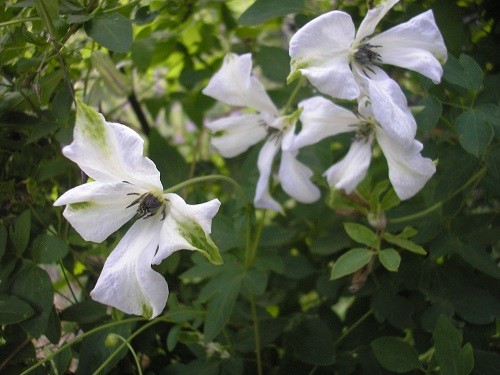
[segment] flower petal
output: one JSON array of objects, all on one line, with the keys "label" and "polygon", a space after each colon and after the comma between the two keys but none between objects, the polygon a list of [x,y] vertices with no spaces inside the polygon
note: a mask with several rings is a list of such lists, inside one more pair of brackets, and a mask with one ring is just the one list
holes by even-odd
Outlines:
[{"label": "flower petal", "polygon": [[150,191],[163,191],[160,179],[160,175],[154,163],[148,158],[143,156],[143,140],[135,131],[121,124],[106,122],[103,116],[81,102],[78,102],[73,143],[63,148],[63,154],[71,160],[78,164],[81,169],[94,180],[102,182],[115,182],[126,181]]},{"label": "flower petal", "polygon": [[263,124],[263,120],[261,115],[243,115],[239,116],[232,116],[220,119],[207,124],[206,126],[214,132],[223,131],[224,133],[220,135],[214,135],[211,140],[212,144],[223,157],[230,158],[245,152],[248,148],[262,140],[266,135],[266,128]]},{"label": "flower petal", "polygon": [[370,163],[372,150],[371,147],[371,141],[362,140],[353,142],[348,152],[343,159],[332,166],[324,173],[330,186],[335,188],[344,190],[349,195],[365,177]]},{"label": "flower petal", "polygon": [[168,295],[168,286],[164,278],[151,268],[151,262],[158,246],[160,229],[162,224],[157,216],[150,218],[136,221],[107,259],[103,269],[95,287],[91,293],[91,297],[97,301],[117,308],[129,314],[142,315],[150,319],[160,314],[165,307]]},{"label": "flower petal", "polygon": [[333,102],[322,97],[313,97],[299,103],[298,106],[303,108],[300,117],[302,128],[299,134],[295,136],[292,149],[297,150],[302,147],[316,143],[327,137],[346,132],[355,131],[356,129],[355,125],[360,122],[356,115],[350,111],[333,103]]},{"label": "flower petal", "polygon": [[153,264],[158,264],[177,250],[195,250],[199,251],[206,256],[212,263],[219,264],[222,262],[216,246],[210,238],[212,219],[218,211],[221,203],[217,198],[205,203],[194,205],[186,204],[184,200],[176,194],[169,193],[165,195],[167,202],[167,213],[162,225],[159,247],[157,252],[152,261]]},{"label": "flower petal", "polygon": [[373,67],[373,73],[364,74],[357,65],[354,70],[356,73],[356,78],[361,82],[361,86],[367,89],[367,93],[371,102],[371,108],[375,118],[379,124],[383,127],[387,134],[402,145],[410,147],[415,136],[417,127],[416,122],[411,112],[408,107],[406,97],[397,83],[393,80],[381,69],[377,67]]},{"label": "flower petal", "polygon": [[420,191],[437,169],[431,159],[422,157],[420,153],[423,147],[421,143],[415,140],[411,148],[404,148],[387,136],[382,129],[376,128],[376,138],[388,162],[389,174],[389,178],[398,197],[403,200],[410,198]]},{"label": "flower petal", "polygon": [[258,167],[260,174],[256,189],[254,200],[254,204],[256,208],[270,209],[278,212],[283,213],[281,206],[277,201],[272,198],[269,192],[269,181],[272,169],[273,161],[275,155],[280,148],[280,143],[270,139],[269,141],[265,142],[258,156]]},{"label": "flower petal", "polygon": [[133,217],[137,210],[137,205],[128,207],[131,203],[146,191],[139,188],[131,184],[121,182],[115,183],[90,182],[76,187],[63,194],[54,204],[56,206],[66,205],[63,215],[75,229],[85,240],[100,243],[124,224]]},{"label": "flower petal", "polygon": [[382,2],[379,6],[369,10],[366,15],[359,27],[356,36],[356,40],[354,44],[356,46],[365,38],[373,34],[378,24],[381,20],[392,7],[400,1],[398,0],[387,0]]},{"label": "flower petal", "polygon": [[441,34],[435,22],[432,10],[428,10],[404,23],[390,29],[374,37],[370,41],[371,44],[381,46],[375,51],[381,55],[381,61],[385,64],[389,64],[405,68],[415,71],[429,78],[436,84],[440,82],[443,72],[440,61],[445,63],[447,56],[447,51]]},{"label": "flower petal", "polygon": [[333,97],[344,99],[354,99],[359,95],[359,91],[349,66],[349,49],[354,37],[355,29],[351,17],[346,13],[339,11],[333,11],[315,18],[303,27],[291,38],[289,52],[291,59],[291,76],[298,70],[320,91]]},{"label": "flower petal", "polygon": [[310,180],[314,173],[307,167],[296,159],[297,152],[291,152],[283,151],[281,155],[281,161],[279,171],[280,182],[284,191],[298,201],[304,203],[312,203],[318,200],[321,196],[320,191]]},{"label": "flower petal", "polygon": [[227,104],[237,106],[250,107],[262,112],[270,113],[274,115],[278,115],[278,110],[272,102],[262,84],[256,77],[252,76],[252,58],[251,54],[246,54],[239,56],[235,54],[227,54],[224,59],[223,64],[219,71],[212,77],[206,88],[202,90],[203,94],[207,95]]}]

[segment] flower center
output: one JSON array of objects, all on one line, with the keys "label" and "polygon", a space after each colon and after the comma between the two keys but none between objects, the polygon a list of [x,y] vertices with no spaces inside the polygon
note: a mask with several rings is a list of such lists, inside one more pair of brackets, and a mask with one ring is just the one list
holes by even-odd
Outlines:
[{"label": "flower center", "polygon": [[369,67],[375,65],[380,65],[382,62],[380,54],[374,51],[374,49],[382,47],[378,45],[371,45],[370,43],[366,43],[359,46],[359,48],[355,51],[354,56],[354,60],[359,64],[365,67],[373,73],[375,72]]},{"label": "flower center", "polygon": [[370,137],[374,130],[373,126],[374,125],[369,122],[365,121],[358,124],[357,123],[357,127],[355,136],[355,140],[358,141],[364,140],[366,142],[368,141]]},{"label": "flower center", "polygon": [[283,130],[277,128],[269,125],[266,121],[262,120],[261,122],[260,120],[260,126],[263,126],[266,131],[266,140],[273,140],[277,142],[279,142],[280,139],[283,133]]},{"label": "flower center", "polygon": [[[160,220],[164,220],[166,216],[166,206],[165,201],[163,197],[159,197],[150,192],[148,192],[141,195],[136,199],[128,206],[125,208],[128,208],[138,204],[137,213],[139,217],[145,219],[154,216],[162,208],[162,219]],[[139,193],[129,193],[126,195],[139,195]]]}]

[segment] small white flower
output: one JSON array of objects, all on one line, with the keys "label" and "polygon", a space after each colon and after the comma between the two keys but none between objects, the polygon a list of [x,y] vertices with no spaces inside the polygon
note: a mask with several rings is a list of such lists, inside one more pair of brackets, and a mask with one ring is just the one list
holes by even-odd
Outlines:
[{"label": "small white flower", "polygon": [[224,59],[222,67],[212,78],[203,93],[229,105],[247,107],[256,110],[256,114],[239,114],[217,120],[207,124],[208,128],[213,131],[212,144],[224,157],[235,157],[265,138],[266,140],[258,156],[258,167],[260,174],[255,193],[254,202],[255,207],[270,209],[279,212],[283,212],[279,203],[270,196],[269,189],[269,183],[274,158],[280,149],[282,150],[279,171],[279,178],[284,191],[297,200],[304,203],[311,203],[319,199],[320,195],[319,189],[311,183],[312,171],[296,159],[297,152],[291,152],[286,150],[293,140],[297,115],[280,116],[278,110],[272,102],[260,81],[252,75],[252,67],[251,54],[238,55],[228,54]]},{"label": "small white flower", "polygon": [[290,40],[291,72],[288,80],[292,80],[299,74],[304,75],[318,90],[335,98],[352,100],[365,95],[369,97],[381,125],[389,136],[410,147],[416,132],[416,124],[409,112],[406,99],[398,84],[390,78],[379,66],[389,64],[413,70],[429,78],[435,83],[439,83],[443,72],[440,61],[444,62],[447,57],[447,51],[431,10],[425,12],[406,22],[374,36],[375,28],[383,17],[399,0],[388,0],[382,2],[379,6],[368,11],[357,32],[350,16],[343,11],[334,11],[321,15],[304,26]]},{"label": "small white flower", "polygon": [[379,125],[377,118],[372,111],[371,105],[366,97],[361,99],[359,105],[359,116],[337,105],[322,97],[313,97],[298,104],[303,109],[300,118],[302,125],[302,130],[295,138],[291,150],[297,150],[302,147],[313,144],[327,137],[342,133],[354,131],[356,134],[349,150],[343,159],[332,166],[324,173],[330,186],[351,193],[366,175],[371,159],[373,139],[376,139],[384,154],[388,163],[389,178],[398,197],[403,200],[412,197],[420,190],[435,172],[435,165],[430,159],[421,157],[422,144],[414,139],[410,145],[402,145],[387,135],[385,129]]},{"label": "small white flower", "polygon": [[222,262],[217,248],[210,237],[212,219],[218,211],[220,203],[217,199],[198,205],[187,205],[180,196],[170,193],[164,195],[159,173],[154,163],[143,155],[143,141],[139,135],[124,125],[106,122],[103,116],[78,101],[73,143],[63,148],[63,154],[78,165],[94,181],[80,185],[68,191],[56,200],[55,206],[66,205],[63,215],[86,241],[101,242],[135,216],[137,219],[106,260],[103,270],[91,295],[94,300],[113,306],[129,314],[143,315],[150,319],[160,314],[164,308],[168,297],[168,286],[164,278],[151,268],[151,264],[158,264],[175,251],[183,249],[200,251],[212,262],[218,264]]}]

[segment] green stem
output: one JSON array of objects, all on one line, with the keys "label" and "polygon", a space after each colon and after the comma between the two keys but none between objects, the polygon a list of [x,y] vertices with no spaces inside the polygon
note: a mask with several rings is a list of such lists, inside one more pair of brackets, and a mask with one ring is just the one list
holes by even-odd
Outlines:
[{"label": "green stem", "polygon": [[347,336],[363,322],[374,312],[371,309],[362,316],[341,335],[334,343],[334,347],[337,347]]},{"label": "green stem", "polygon": [[260,338],[259,321],[258,319],[256,305],[255,300],[253,295],[250,295],[250,299],[251,305],[252,315],[254,330],[255,347],[257,364],[257,371],[258,375],[262,375],[263,374],[262,369],[262,363],[260,343]]},{"label": "green stem", "polygon": [[414,220],[423,217],[436,210],[443,206],[444,203],[451,199],[471,185],[479,181],[485,175],[487,170],[487,166],[485,165],[475,174],[460,188],[454,192],[449,196],[443,200],[436,203],[432,206],[422,211],[402,217],[391,219],[388,221],[393,224],[401,223]]},{"label": "green stem", "polygon": [[245,269],[251,267],[255,259],[261,236],[265,221],[266,212],[264,209],[262,216],[259,220],[256,227],[255,234],[253,241],[249,243],[247,248],[245,260]]},{"label": "green stem", "polygon": [[111,322],[95,328],[78,336],[71,341],[66,343],[59,348],[59,350],[52,353],[48,355],[41,361],[37,363],[20,374],[22,375],[26,375],[50,360],[61,351],[66,349],[79,342],[85,338],[105,329],[118,325],[144,320],[146,318],[140,317],[126,319],[124,320]]},{"label": "green stem", "polygon": [[[115,337],[123,342],[122,347],[123,345],[127,346],[133,357],[137,367],[139,375],[143,375],[142,369],[137,355],[135,351],[129,341],[129,340],[119,335],[114,335],[114,338]],[[92,374],[97,375],[101,373],[101,372],[110,360],[119,350],[117,350]]]},{"label": "green stem", "polygon": [[246,197],[244,192],[240,185],[234,180],[229,177],[221,175],[207,175],[209,176],[204,176],[193,178],[173,186],[168,189],[164,191],[165,194],[174,192],[183,188],[191,185],[219,180],[230,184],[234,187],[240,196],[242,203],[246,204]]},{"label": "green stem", "polygon": [[304,76],[301,76],[296,85],[289,98],[282,111],[283,114],[286,114],[290,109],[296,98],[306,79]]},{"label": "green stem", "polygon": [[70,282],[63,264],[61,260],[59,260],[59,264],[69,289],[72,296],[74,300],[74,303],[78,303],[78,300],[71,286]]},{"label": "green stem", "polygon": [[103,369],[113,360],[124,347],[129,345],[132,340],[141,333],[150,327],[160,322],[168,321],[168,315],[166,315],[150,321],[139,328],[126,339],[124,341],[101,365],[92,375],[96,375],[100,374]]},{"label": "green stem", "polygon": [[28,18],[20,19],[3,22],[0,23],[0,28],[3,27],[20,23],[30,22],[35,21],[39,21],[42,19],[39,17],[30,17]]}]

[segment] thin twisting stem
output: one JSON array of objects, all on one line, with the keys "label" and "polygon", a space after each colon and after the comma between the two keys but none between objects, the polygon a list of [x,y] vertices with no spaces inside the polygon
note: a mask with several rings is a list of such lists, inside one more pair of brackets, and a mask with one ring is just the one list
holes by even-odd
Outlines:
[{"label": "thin twisting stem", "polygon": [[257,365],[257,369],[258,375],[263,375],[262,368],[261,350],[260,345],[260,338],[259,321],[258,319],[256,306],[255,299],[253,295],[250,295],[251,308],[252,312],[252,317],[254,325],[254,332],[255,346]]},{"label": "thin twisting stem", "polygon": [[48,355],[41,361],[35,364],[21,373],[21,375],[25,375],[28,374],[45,363],[49,361],[56,355],[61,351],[66,349],[79,342],[85,338],[105,329],[115,326],[145,320],[145,318],[141,317],[135,317],[137,318],[123,319],[125,320],[111,322],[95,328],[76,337],[71,342],[67,342],[59,348],[59,350],[52,353]]},{"label": "thin twisting stem", "polygon": [[370,309],[354,323],[334,342],[334,347],[337,347],[349,334],[363,322],[374,312]]},{"label": "thin twisting stem", "polygon": [[296,99],[297,96],[305,81],[305,77],[301,76],[289,98],[282,111],[283,114],[285,114],[289,111],[293,104]]},{"label": "thin twisting stem", "polygon": [[443,206],[443,204],[473,184],[479,181],[485,175],[487,170],[487,166],[485,165],[474,175],[462,186],[454,192],[449,196],[443,200],[438,202],[432,206],[426,209],[419,212],[402,217],[391,219],[388,221],[393,224],[401,223],[417,219],[423,217],[429,214]]},{"label": "thin twisting stem", "polygon": [[[127,346],[133,357],[137,367],[139,375],[143,375],[143,374],[140,362],[136,352],[135,351],[129,341],[129,340],[119,335],[116,334],[113,336],[123,342],[122,347],[123,345]],[[100,374],[101,372],[109,362],[119,350],[117,350],[94,372],[94,375]]]}]

